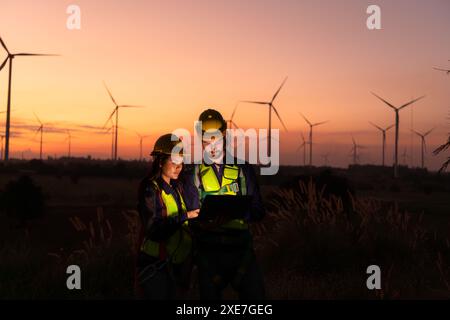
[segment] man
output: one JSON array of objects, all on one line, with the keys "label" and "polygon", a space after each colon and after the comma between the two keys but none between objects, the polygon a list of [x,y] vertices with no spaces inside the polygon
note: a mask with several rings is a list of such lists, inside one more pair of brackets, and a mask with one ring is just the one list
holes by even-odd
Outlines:
[{"label": "man", "polygon": [[221,299],[223,289],[229,284],[238,292],[240,299],[264,299],[265,295],[262,274],[257,263],[253,247],[253,242],[248,223],[261,220],[265,214],[258,185],[254,171],[250,163],[238,164],[235,158],[232,163],[226,163],[224,154],[225,148],[226,123],[219,112],[210,108],[201,114],[198,120],[202,122],[202,142],[204,155],[210,159],[206,162],[204,156],[202,163],[185,169],[184,184],[187,210],[199,209],[207,195],[251,195],[251,208],[242,219],[233,219],[226,221],[220,218],[212,225],[207,225],[194,221],[190,224],[193,230],[197,253],[196,258],[199,275],[199,286],[201,299]]}]

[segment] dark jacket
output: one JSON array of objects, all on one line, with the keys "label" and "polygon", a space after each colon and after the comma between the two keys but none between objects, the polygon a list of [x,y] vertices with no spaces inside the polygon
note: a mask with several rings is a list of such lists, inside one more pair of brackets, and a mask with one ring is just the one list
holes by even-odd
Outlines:
[{"label": "dark jacket", "polygon": [[[187,218],[187,213],[182,211],[182,206],[179,194],[183,195],[182,186],[175,181],[171,181],[171,185],[168,184],[161,178],[156,179],[157,188],[148,177],[145,177],[141,182],[139,186],[138,197],[138,203],[137,208],[142,222],[144,237],[153,241],[165,241],[176,232]],[[164,190],[166,193],[174,195],[176,201],[178,206],[179,212],[177,216],[168,217],[166,208],[161,196],[161,190]]]}]

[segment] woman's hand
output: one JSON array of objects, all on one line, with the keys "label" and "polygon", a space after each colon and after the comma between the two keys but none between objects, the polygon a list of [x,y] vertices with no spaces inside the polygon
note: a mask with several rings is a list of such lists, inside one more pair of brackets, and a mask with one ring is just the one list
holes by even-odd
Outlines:
[{"label": "woman's hand", "polygon": [[200,209],[195,209],[197,210],[188,211],[187,214],[188,219],[192,219],[198,217],[198,216]]}]

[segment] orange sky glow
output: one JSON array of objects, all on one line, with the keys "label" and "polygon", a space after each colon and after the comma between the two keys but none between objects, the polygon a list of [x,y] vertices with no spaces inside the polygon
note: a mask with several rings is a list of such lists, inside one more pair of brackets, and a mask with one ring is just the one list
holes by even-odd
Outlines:
[{"label": "orange sky glow", "polygon": [[[407,153],[407,164],[419,166],[420,139],[410,133],[411,128],[422,132],[436,127],[427,140],[427,165],[436,170],[446,155],[434,156],[430,152],[447,139],[450,107],[450,77],[432,67],[450,68],[450,2],[445,0],[420,1],[410,0],[277,1],[273,0],[227,1],[115,1],[1,0],[0,5],[0,35],[11,52],[58,53],[60,57],[16,57],[13,66],[10,156],[14,158],[38,157],[39,143],[34,131],[38,128],[33,112],[44,122],[44,157],[67,155],[66,129],[72,129],[72,155],[109,158],[111,154],[111,135],[100,130],[114,107],[103,85],[104,80],[119,104],[141,105],[146,108],[120,110],[119,158],[134,159],[139,158],[139,139],[136,133],[150,136],[144,140],[144,153],[147,158],[156,137],[177,128],[185,128],[193,132],[194,121],[205,107],[217,108],[228,119],[239,100],[269,100],[287,75],[288,79],[275,104],[289,131],[280,130],[280,164],[302,164],[302,153],[297,151],[301,132],[307,137],[308,128],[298,112],[304,113],[312,122],[331,120],[314,131],[314,165],[324,164],[323,155],[329,153],[329,163],[334,166],[347,166],[350,161],[351,135],[362,146],[361,162],[379,164],[381,135],[368,122],[373,122],[383,127],[394,123],[394,112],[370,93],[375,92],[397,106],[423,94],[427,97],[401,112],[399,154]],[[268,107],[240,102],[234,120],[242,128],[268,128]],[[368,30],[366,9],[371,3],[381,6],[382,30]],[[72,3],[81,8],[81,30],[66,29],[67,8]],[[8,67],[0,71],[0,112],[6,109]],[[387,163],[392,161],[394,129],[387,134]],[[0,131],[4,134],[5,113],[0,113]],[[273,127],[283,129],[274,116]],[[0,64],[7,54],[0,49]]]}]

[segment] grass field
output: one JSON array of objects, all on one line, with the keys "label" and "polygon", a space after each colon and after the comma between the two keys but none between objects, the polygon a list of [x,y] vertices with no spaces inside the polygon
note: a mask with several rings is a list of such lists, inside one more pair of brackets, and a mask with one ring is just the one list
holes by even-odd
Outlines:
[{"label": "grass field", "polygon": [[[262,223],[252,226],[255,239],[256,252],[264,273],[268,298],[277,299],[338,299],[359,298],[363,299],[450,298],[450,203],[448,179],[425,176],[419,179],[406,179],[399,182],[391,179],[340,170],[336,174],[348,178],[353,191],[347,207],[339,196],[327,194],[321,185],[306,180],[297,181],[290,171],[296,168],[287,168],[283,176],[270,180],[264,180],[261,189],[269,213]],[[73,299],[133,298],[134,247],[136,248],[139,223],[135,209],[138,178],[85,176],[55,175],[31,173],[32,180],[41,187],[46,199],[45,213],[42,217],[20,225],[15,219],[0,215],[0,298],[37,299],[56,298]],[[71,264],[81,265],[82,273],[82,290],[66,290],[66,267]],[[366,286],[366,268],[372,264],[379,265],[382,271],[382,290],[369,291]],[[7,183],[19,177],[14,173],[0,173],[0,190],[4,190]],[[197,298],[195,271],[190,298]],[[226,297],[234,299],[235,294],[228,289]]]}]

